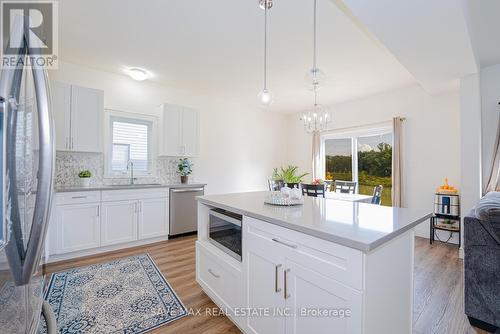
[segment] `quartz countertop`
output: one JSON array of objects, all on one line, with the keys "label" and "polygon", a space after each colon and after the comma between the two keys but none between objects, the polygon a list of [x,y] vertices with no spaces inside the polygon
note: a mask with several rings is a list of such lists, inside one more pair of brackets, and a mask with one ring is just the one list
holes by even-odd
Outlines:
[{"label": "quartz countertop", "polygon": [[116,190],[137,189],[160,188],[190,188],[203,187],[207,185],[203,183],[194,183],[192,184],[145,184],[123,185],[99,185],[87,187],[61,187],[55,189],[56,193],[67,192],[95,191],[110,190]]},{"label": "quartz countertop", "polygon": [[269,196],[270,192],[250,192],[245,193],[199,196],[198,199],[201,203],[251,217],[329,241],[362,251],[368,252],[378,247],[413,228],[431,217],[431,212],[425,212],[401,208],[388,207],[364,203],[312,197],[304,197],[304,205],[286,207],[269,205],[264,203],[265,196]]}]

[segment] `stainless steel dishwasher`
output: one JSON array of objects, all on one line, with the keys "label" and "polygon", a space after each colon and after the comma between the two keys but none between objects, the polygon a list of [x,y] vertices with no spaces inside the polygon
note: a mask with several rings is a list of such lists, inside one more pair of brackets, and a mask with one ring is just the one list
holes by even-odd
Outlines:
[{"label": "stainless steel dishwasher", "polygon": [[198,231],[197,230],[197,205],[196,196],[200,196],[204,195],[204,187],[198,186],[194,187],[170,188],[170,197],[169,236],[175,236]]}]

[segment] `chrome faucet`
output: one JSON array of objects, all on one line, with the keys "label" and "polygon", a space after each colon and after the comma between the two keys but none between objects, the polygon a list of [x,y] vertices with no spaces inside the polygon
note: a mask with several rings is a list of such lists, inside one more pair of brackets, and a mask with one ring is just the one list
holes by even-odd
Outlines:
[{"label": "chrome faucet", "polygon": [[127,165],[127,169],[131,170],[130,171],[130,184],[133,185],[134,183],[135,178],[134,177],[134,164],[132,160],[129,160],[128,164]]}]

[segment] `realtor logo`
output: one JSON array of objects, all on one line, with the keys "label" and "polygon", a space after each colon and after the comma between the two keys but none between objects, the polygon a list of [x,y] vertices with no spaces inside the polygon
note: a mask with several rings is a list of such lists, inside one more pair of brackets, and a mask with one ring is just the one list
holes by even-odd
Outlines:
[{"label": "realtor logo", "polygon": [[[55,68],[57,63],[58,39],[58,16],[58,3],[55,1],[22,1],[0,0],[1,6],[1,16],[2,20],[1,27],[1,67],[15,67],[20,65],[27,66],[35,65],[51,68]],[[24,57],[27,52],[28,56]]]}]

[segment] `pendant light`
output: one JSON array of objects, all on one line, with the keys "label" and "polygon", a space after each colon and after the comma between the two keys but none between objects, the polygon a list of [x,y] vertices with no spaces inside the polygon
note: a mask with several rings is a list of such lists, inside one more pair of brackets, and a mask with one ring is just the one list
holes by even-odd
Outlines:
[{"label": "pendant light", "polygon": [[314,0],[313,38],[313,68],[307,73],[307,78],[314,95],[314,101],[313,108],[308,112],[303,115],[301,119],[303,122],[305,130],[310,133],[315,132],[319,132],[327,130],[330,117],[327,109],[323,106],[317,103],[317,99],[318,91],[323,84],[325,75],[317,66],[317,0]]},{"label": "pendant light", "polygon": [[258,95],[259,100],[261,104],[265,106],[269,106],[273,101],[273,94],[268,90],[267,85],[267,11],[271,8],[273,4],[272,0],[259,0],[259,4],[260,8],[264,10],[264,72],[263,85],[263,89]]}]

